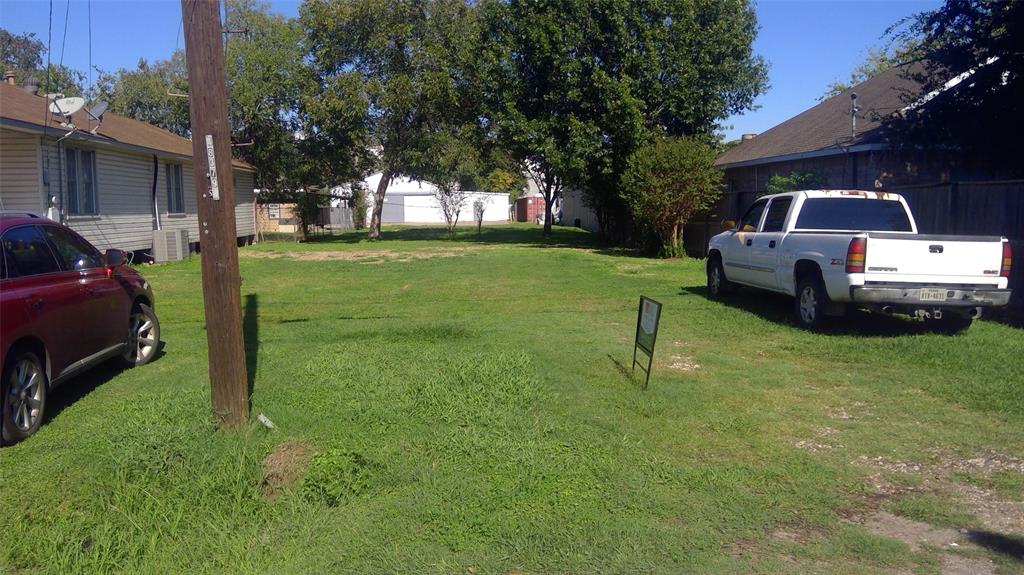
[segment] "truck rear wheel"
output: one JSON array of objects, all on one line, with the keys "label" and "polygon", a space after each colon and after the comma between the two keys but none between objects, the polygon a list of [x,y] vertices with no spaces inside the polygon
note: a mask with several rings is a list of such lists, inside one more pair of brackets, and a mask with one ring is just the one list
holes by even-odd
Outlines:
[{"label": "truck rear wheel", "polygon": [[816,274],[807,273],[800,278],[797,287],[795,302],[795,318],[799,326],[810,331],[819,331],[824,328],[826,321],[825,312],[829,304],[828,296],[820,277]]}]

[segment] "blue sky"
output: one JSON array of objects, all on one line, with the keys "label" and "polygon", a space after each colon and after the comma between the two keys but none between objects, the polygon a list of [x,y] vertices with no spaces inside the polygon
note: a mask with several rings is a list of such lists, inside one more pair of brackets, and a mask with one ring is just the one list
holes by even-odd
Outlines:
[{"label": "blue sky", "polygon": [[[882,46],[886,41],[882,36],[888,26],[911,14],[938,7],[941,2],[914,0],[859,1],[813,0],[794,1],[762,0],[756,7],[761,29],[754,50],[770,62],[770,89],[756,101],[759,108],[725,121],[727,139],[733,139],[746,132],[760,133],[813,105],[832,81],[847,78],[850,71],[865,58],[868,48]],[[172,0],[91,0],[92,64],[100,69],[112,71],[122,67],[133,68],[141,57],[152,60],[165,58],[184,43],[180,35],[180,2]],[[53,0],[51,60],[60,61],[62,44],[64,63],[84,71],[89,65],[89,3],[85,0]],[[41,41],[47,42],[50,4],[49,0],[0,0],[0,25],[13,33],[34,32]],[[277,0],[270,2],[271,10],[293,16],[297,14],[299,1]],[[63,45],[66,14],[68,23],[66,45]]]}]

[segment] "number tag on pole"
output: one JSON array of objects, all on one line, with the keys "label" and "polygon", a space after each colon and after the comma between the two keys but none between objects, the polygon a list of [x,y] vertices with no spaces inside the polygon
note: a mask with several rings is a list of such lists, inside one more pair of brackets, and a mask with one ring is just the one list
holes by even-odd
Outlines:
[{"label": "number tag on pole", "polygon": [[208,164],[208,176],[210,183],[210,195],[213,200],[220,200],[219,187],[216,166],[213,138],[213,136],[209,134],[205,136]]}]

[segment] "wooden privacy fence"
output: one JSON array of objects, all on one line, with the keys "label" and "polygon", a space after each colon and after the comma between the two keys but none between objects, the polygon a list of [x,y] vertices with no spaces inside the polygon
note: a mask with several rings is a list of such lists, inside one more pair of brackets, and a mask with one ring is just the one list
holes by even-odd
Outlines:
[{"label": "wooden privacy fence", "polygon": [[958,181],[893,187],[886,190],[901,194],[909,204],[921,233],[1005,236],[1010,239],[1013,249],[1013,266],[1011,270],[1010,287],[1015,290],[1010,305],[1017,313],[1024,311],[1024,180],[1000,180],[996,181]]}]

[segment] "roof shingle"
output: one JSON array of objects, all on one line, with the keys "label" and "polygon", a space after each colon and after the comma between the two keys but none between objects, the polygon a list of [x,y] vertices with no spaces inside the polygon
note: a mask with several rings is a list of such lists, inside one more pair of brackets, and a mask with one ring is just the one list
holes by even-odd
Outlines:
[{"label": "roof shingle", "polygon": [[[123,117],[109,112],[103,115],[103,121],[95,135],[88,134],[88,130],[96,125],[95,121],[90,122],[84,110],[73,114],[73,123],[79,130],[78,134],[91,140],[130,145],[187,157],[192,157],[192,141],[147,123]],[[47,128],[62,130],[58,118],[49,112],[47,99],[31,94],[19,86],[0,82],[0,117],[32,125],[41,131]],[[237,158],[231,161],[235,167],[254,169],[252,165]]]},{"label": "roof shingle", "polygon": [[[909,77],[919,70],[905,65],[889,69],[837,95],[827,99],[815,106],[749,140],[744,141],[720,155],[715,162],[718,167],[787,155],[848,147],[848,146],[881,142],[881,119],[906,106],[905,98],[908,93],[917,94],[920,84]],[[857,132],[855,137],[851,137],[851,91],[858,95]]]}]

